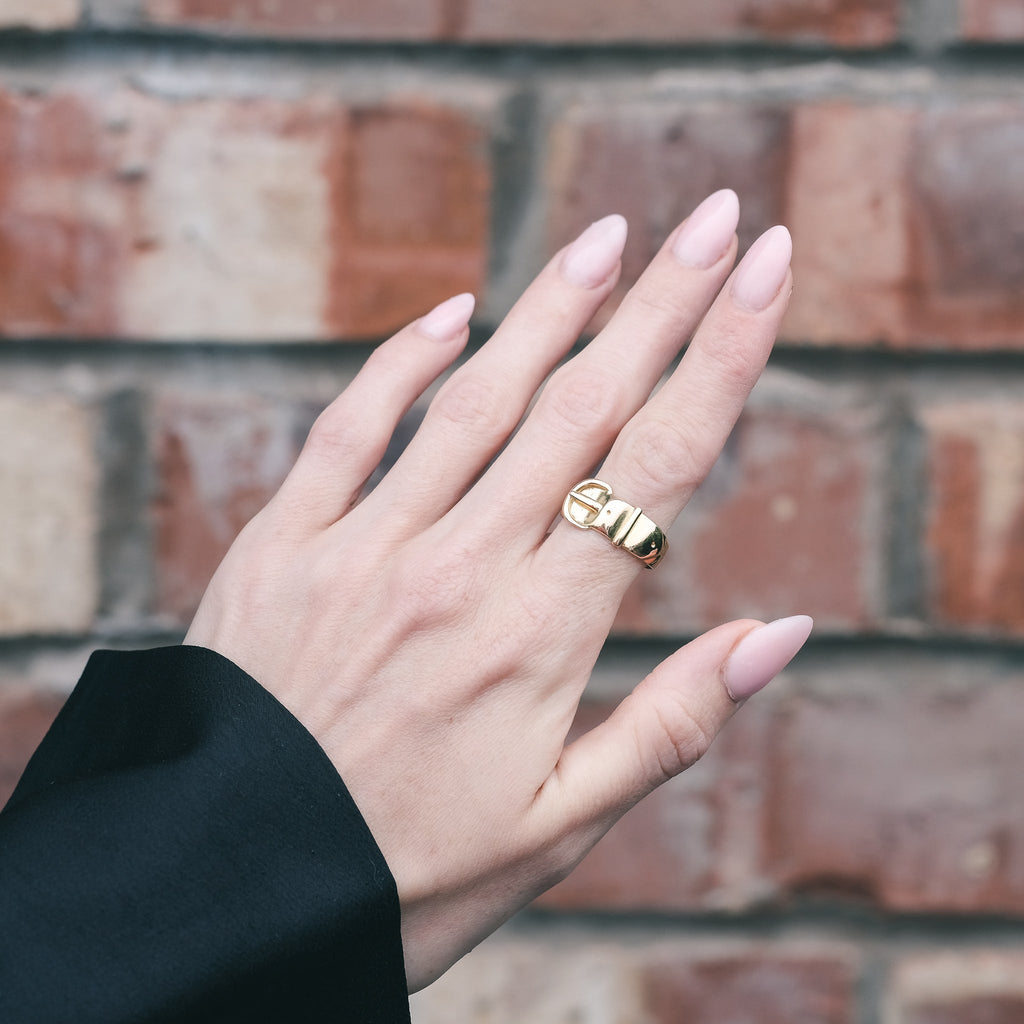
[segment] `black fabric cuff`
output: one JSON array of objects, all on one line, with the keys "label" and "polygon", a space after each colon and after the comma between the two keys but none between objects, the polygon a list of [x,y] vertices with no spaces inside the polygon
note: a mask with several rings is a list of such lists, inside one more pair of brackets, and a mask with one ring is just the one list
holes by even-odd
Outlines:
[{"label": "black fabric cuff", "polygon": [[178,647],[140,652],[97,652],[33,759],[0,818],[0,1020],[88,1022],[281,1021],[407,1022],[409,1017],[396,886],[383,857],[333,765],[305,728],[259,684],[227,659],[201,647]]}]

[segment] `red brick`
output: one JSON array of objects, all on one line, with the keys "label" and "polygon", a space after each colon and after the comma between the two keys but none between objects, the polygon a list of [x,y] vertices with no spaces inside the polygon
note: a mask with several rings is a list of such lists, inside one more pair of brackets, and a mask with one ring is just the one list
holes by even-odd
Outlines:
[{"label": "red brick", "polygon": [[853,985],[858,973],[857,959],[849,948],[825,939],[813,945],[784,940],[770,943],[727,942],[704,935],[700,940],[652,939],[634,932],[623,938],[607,928],[599,940],[578,932],[546,934],[535,928],[520,933],[509,929],[488,939],[429,988],[411,997],[412,1020],[417,1024],[458,1021],[462,1024],[598,1024],[602,1022],[637,1024],[792,1024],[848,1024],[852,1017]]},{"label": "red brick", "polygon": [[742,198],[739,234],[744,245],[784,215],[785,168],[788,157],[789,114],[786,109],[724,101],[654,102],[637,100],[584,103],[572,107],[554,129],[550,145],[551,215],[548,222],[548,248],[552,251],[569,241],[588,224],[610,212],[621,212],[630,221],[630,236],[624,260],[619,297],[638,276],[670,230],[708,194],[722,187],[734,187]]},{"label": "red brick", "polygon": [[[105,179],[111,163],[96,114],[84,100],[69,94],[42,98],[3,94],[0,98],[0,331],[6,334],[86,333],[101,334],[113,328],[116,274],[123,261],[123,245],[109,223],[112,190]],[[115,224],[120,211],[112,211]]]},{"label": "red brick", "polygon": [[839,958],[805,953],[788,956],[773,949],[755,947],[727,956],[689,959],[663,957],[643,972],[642,981],[650,1024],[792,1024],[797,1021],[819,1024],[851,1024],[857,1018],[854,989],[855,977],[849,963]]},{"label": "red brick", "polygon": [[410,998],[413,1024],[524,1024],[556,1024],[643,1020],[637,992],[635,956],[623,947],[608,943],[598,945],[580,936],[576,942],[558,944],[550,942],[509,939],[501,931],[463,958],[435,983]]},{"label": "red brick", "polygon": [[803,0],[766,0],[752,5],[748,0],[720,0],[708,4],[659,2],[632,5],[611,0],[569,0],[556,4],[533,0],[510,3],[505,0],[469,0],[461,35],[470,40],[564,42],[635,42],[753,41],[828,42],[841,46],[871,46],[889,43],[897,38],[899,6],[896,0],[826,0],[822,3],[808,3]]},{"label": "red brick", "polygon": [[41,31],[50,31],[73,27],[79,22],[82,12],[80,0],[5,0],[0,7],[0,27],[26,28]]},{"label": "red brick", "polygon": [[913,112],[905,107],[837,103],[806,104],[795,111],[785,219],[794,235],[793,271],[796,287],[783,331],[787,338],[833,344],[868,344],[903,341],[907,333],[904,307],[909,275],[905,226],[908,218],[906,176]]},{"label": "red brick", "polygon": [[906,957],[897,965],[888,995],[889,1009],[885,1024],[1017,1024],[1024,1019],[1024,954],[1017,950],[960,950]]},{"label": "red brick", "polygon": [[158,492],[154,508],[159,611],[187,625],[218,563],[242,527],[263,507],[280,485],[294,461],[311,418],[289,405],[251,396],[204,395],[159,398],[153,414],[157,449]]},{"label": "red brick", "polygon": [[979,100],[945,103],[907,99],[894,104],[850,100],[811,101],[709,100],[680,85],[677,95],[663,90],[656,99],[595,97],[570,103],[552,130],[547,176],[549,184],[548,249],[554,250],[599,216],[615,209],[628,217],[632,230],[618,296],[632,283],[666,234],[706,193],[723,186],[735,187],[741,198],[740,247],[773,222],[787,222],[793,230],[795,291],[782,336],[794,343],[912,349],[1018,349],[1024,346],[1024,300],[1015,284],[1024,272],[1024,202],[1016,185],[1024,173],[1024,111],[1017,100]]},{"label": "red brick", "polygon": [[[425,101],[354,110],[321,96],[290,100],[214,98],[174,102],[122,90],[93,95],[0,95],[0,334],[184,338],[281,339],[378,335],[401,325],[449,294],[481,288],[487,259],[489,162],[481,132],[471,118]],[[403,214],[418,220],[415,231],[395,230]],[[403,190],[388,203],[381,182]]]},{"label": "red brick", "polygon": [[0,808],[6,803],[33,752],[39,744],[63,703],[66,695],[55,692],[16,687],[0,690]]},{"label": "red brick", "polygon": [[796,238],[793,267],[797,286],[783,333],[796,340],[833,344],[886,345],[903,348],[1012,349],[1024,346],[1024,305],[1017,282],[1024,267],[1024,202],[1016,185],[1024,172],[1024,108],[1016,101],[977,100],[954,106],[890,106],[838,102],[801,105],[794,118],[786,216]]},{"label": "red brick", "polygon": [[918,338],[945,340],[959,348],[982,349],[1024,345],[1024,300],[1019,283],[1024,279],[1024,197],[1019,186],[1024,177],[1024,103],[992,101],[948,109],[931,109],[923,112],[914,130],[910,188],[913,199],[909,234],[917,295],[911,295],[912,329]]},{"label": "red brick", "polygon": [[929,482],[926,511],[929,615],[941,626],[987,631],[997,630],[1024,637],[1024,483],[1024,403],[1010,399],[971,402],[963,401],[931,406],[921,414],[927,445]]},{"label": "red brick", "polygon": [[352,112],[348,138],[334,150],[331,161],[332,263],[328,320],[342,334],[383,334],[415,318],[442,298],[460,291],[480,291],[484,279],[489,228],[490,175],[485,138],[478,126],[459,113],[430,106],[390,109],[357,109]]},{"label": "red brick", "polygon": [[620,632],[666,634],[703,630],[724,620],[749,616],[767,620],[801,611],[813,614],[820,630],[856,630],[879,617],[884,532],[880,502],[886,443],[879,412],[860,400],[828,388],[769,374],[759,387],[713,472],[670,532],[671,554],[656,573],[643,574],[628,594],[615,626]]},{"label": "red brick", "polygon": [[237,35],[340,39],[421,40],[442,36],[449,24],[446,0],[376,0],[373,4],[360,0],[145,0],[145,16],[155,24]]},{"label": "red brick", "polygon": [[899,33],[899,0],[825,0],[814,4],[801,0],[763,0],[755,5],[746,0],[719,0],[714,4],[675,4],[663,2],[641,5],[573,0],[554,5],[535,0],[522,0],[514,4],[499,0],[427,0],[421,3],[399,0],[368,4],[345,0],[145,0],[145,16],[151,23],[233,35],[342,39],[413,40],[442,39],[476,42],[602,43],[727,42],[782,41],[800,43],[829,43],[843,47],[879,46],[895,42]]},{"label": "red brick", "polygon": [[[860,667],[833,663],[825,680],[783,702],[772,739],[773,763],[765,785],[772,802],[763,813],[768,829],[766,871],[785,892],[856,898],[901,911],[1018,914],[1024,911],[1024,797],[1020,784],[1024,763],[1019,727],[1023,676],[993,666],[947,656],[944,660],[886,661]],[[800,680],[799,664],[792,675]]]},{"label": "red brick", "polygon": [[970,40],[997,42],[1018,42],[1024,39],[1024,8],[1018,0],[959,0],[960,27],[963,37]]},{"label": "red brick", "polygon": [[[567,878],[537,901],[545,907],[610,910],[652,911],[739,908],[755,903],[765,895],[765,884],[759,874],[762,855],[763,830],[760,816],[769,733],[765,705],[754,702],[731,723],[701,762],[633,807],[609,832]],[[589,729],[609,714],[612,705],[583,704],[575,729]]]}]

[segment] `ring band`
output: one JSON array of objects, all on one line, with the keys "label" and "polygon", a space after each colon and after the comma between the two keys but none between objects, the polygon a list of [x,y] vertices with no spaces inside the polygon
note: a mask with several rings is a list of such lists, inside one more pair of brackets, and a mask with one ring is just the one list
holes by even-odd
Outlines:
[{"label": "ring band", "polygon": [[668,542],[663,531],[638,508],[614,497],[611,487],[599,479],[586,479],[576,484],[566,496],[562,508],[563,517],[579,529],[593,529],[605,535],[614,545],[627,551],[649,568],[653,568],[662,558],[668,549]]}]

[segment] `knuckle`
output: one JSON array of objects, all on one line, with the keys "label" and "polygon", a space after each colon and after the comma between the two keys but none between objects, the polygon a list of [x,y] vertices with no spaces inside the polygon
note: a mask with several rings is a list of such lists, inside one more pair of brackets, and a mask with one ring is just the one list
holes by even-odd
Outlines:
[{"label": "knuckle", "polygon": [[404,627],[412,631],[425,631],[450,625],[472,614],[477,603],[477,590],[475,574],[468,567],[474,562],[455,546],[440,547],[409,558],[404,564],[402,572],[394,579],[390,599],[391,606]]},{"label": "knuckle", "polygon": [[480,375],[455,374],[442,387],[432,402],[428,415],[439,419],[460,430],[471,429],[476,435],[503,436],[512,430],[518,420],[518,413],[510,405],[500,383]]},{"label": "knuckle", "polygon": [[668,486],[674,491],[695,486],[703,479],[707,459],[695,439],[700,433],[687,428],[687,424],[668,421],[662,418],[645,417],[632,425],[622,439],[622,455],[631,467],[631,472],[640,477],[637,483],[643,489],[645,502],[660,496]]},{"label": "knuckle", "polygon": [[709,750],[715,735],[714,730],[681,701],[677,699],[664,704],[660,702],[654,707],[654,714],[659,734],[654,746],[657,768],[658,781],[665,781],[678,775],[698,762]]},{"label": "knuckle", "polygon": [[619,388],[610,372],[600,367],[568,364],[554,374],[542,400],[545,413],[560,421],[567,428],[577,431],[597,430],[601,428],[616,429],[618,422],[619,408],[621,400]]},{"label": "knuckle", "polygon": [[357,415],[348,402],[338,399],[318,416],[308,434],[305,446],[307,452],[328,457],[333,461],[346,462],[357,458],[360,462],[378,457],[383,446],[378,429],[371,418]]},{"label": "knuckle", "polygon": [[671,288],[647,286],[648,282],[640,282],[629,293],[628,302],[631,314],[642,318],[643,322],[653,325],[670,325],[675,329],[691,325],[702,316],[707,307],[707,302],[698,305],[687,293]]},{"label": "knuckle", "polygon": [[716,390],[727,396],[746,393],[753,385],[760,373],[761,362],[751,358],[750,325],[730,318],[726,318],[718,332],[718,338],[715,344],[702,346],[702,357],[708,361],[710,370],[709,379]]},{"label": "knuckle", "polygon": [[510,581],[509,590],[514,597],[522,632],[529,648],[536,650],[538,641],[564,623],[566,608],[563,587],[563,581],[551,578],[534,567],[530,571]]}]

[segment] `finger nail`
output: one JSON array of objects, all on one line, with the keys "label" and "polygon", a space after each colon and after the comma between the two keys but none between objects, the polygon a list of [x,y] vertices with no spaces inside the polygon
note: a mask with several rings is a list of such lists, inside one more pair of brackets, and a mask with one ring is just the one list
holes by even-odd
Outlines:
[{"label": "finger nail", "polygon": [[685,265],[701,269],[707,269],[714,265],[724,256],[730,245],[736,230],[739,214],[739,203],[735,192],[730,189],[723,189],[706,198],[691,214],[680,228],[670,247],[678,260]]},{"label": "finger nail", "polygon": [[733,298],[740,305],[754,312],[759,312],[767,308],[779,293],[785,280],[792,255],[792,242],[788,230],[780,225],[771,228],[756,240],[736,270],[731,289]]},{"label": "finger nail", "polygon": [[566,251],[562,263],[563,276],[572,284],[586,288],[593,288],[605,282],[619,264],[626,240],[627,224],[621,215],[610,215],[590,225],[572,244]]},{"label": "finger nail", "polygon": [[418,328],[421,333],[437,341],[453,340],[467,327],[475,307],[475,297],[469,293],[463,293],[444,301],[419,320]]},{"label": "finger nail", "polygon": [[750,697],[762,689],[786,666],[805,644],[813,627],[813,620],[804,614],[780,619],[756,628],[746,635],[735,648],[726,663],[724,670],[725,686],[731,698],[738,702]]}]

